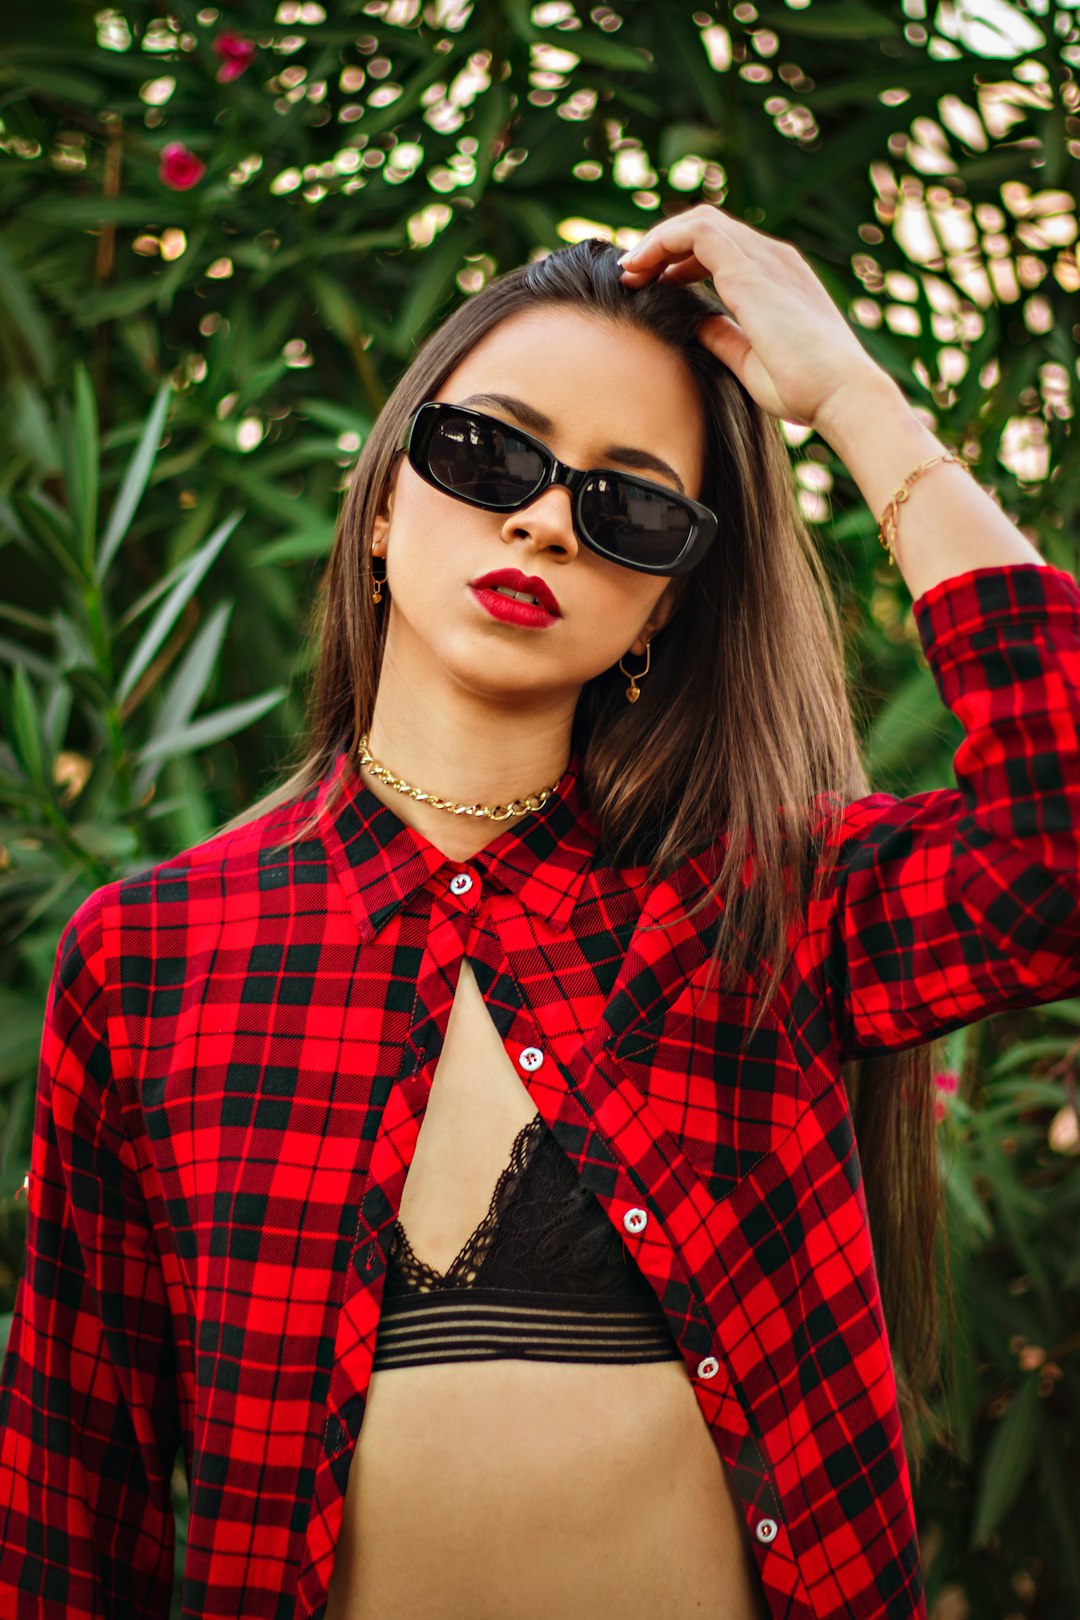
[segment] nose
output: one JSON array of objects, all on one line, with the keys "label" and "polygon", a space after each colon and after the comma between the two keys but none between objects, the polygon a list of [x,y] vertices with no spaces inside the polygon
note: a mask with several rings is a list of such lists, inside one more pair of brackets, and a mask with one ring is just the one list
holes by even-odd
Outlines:
[{"label": "nose", "polygon": [[579,548],[579,541],[573,526],[572,494],[569,489],[552,484],[527,505],[507,515],[503,527],[503,538],[507,540],[529,539],[534,550],[554,549],[563,552],[568,559],[576,555]]}]

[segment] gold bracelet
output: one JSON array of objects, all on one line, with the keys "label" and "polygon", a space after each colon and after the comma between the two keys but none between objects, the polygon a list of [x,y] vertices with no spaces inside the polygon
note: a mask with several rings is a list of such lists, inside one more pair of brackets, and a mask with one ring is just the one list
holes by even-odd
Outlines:
[{"label": "gold bracelet", "polygon": [[897,531],[898,505],[908,500],[910,487],[923,471],[940,462],[953,462],[970,472],[970,468],[962,458],[953,452],[949,451],[929,459],[918,466],[908,475],[904,482],[895,492],[886,506],[879,524],[878,537],[882,545],[887,551],[890,561],[895,567],[895,558],[892,551],[892,544],[895,540]]}]

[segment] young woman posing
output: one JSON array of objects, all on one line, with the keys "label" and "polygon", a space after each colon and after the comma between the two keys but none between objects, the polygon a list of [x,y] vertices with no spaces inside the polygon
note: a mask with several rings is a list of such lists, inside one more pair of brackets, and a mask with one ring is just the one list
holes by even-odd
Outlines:
[{"label": "young woman posing", "polygon": [[[309,732],[291,778],[201,846],[89,895],[62,935],[47,1015],[31,1180],[28,1255],[0,1390],[0,1608],[14,1615],[166,1615],[173,1554],[169,1469],[182,1443],[191,1492],[184,1615],[347,1620],[684,1620],[925,1615],[907,1457],[936,1357],[933,1259],[938,1203],[930,1042],[963,1023],[1080,991],[1080,589],[1040,556],[918,418],[861,346],[797,250],[704,205],[657,224],[624,269],[608,244],[587,241],[498,278],[456,311],[417,354],[381,414],[352,477],[317,619],[320,653]],[[953,788],[901,798],[869,791],[850,718],[837,611],[799,513],[777,417],[813,426],[843,459],[893,543],[931,671],[965,730]]]}]

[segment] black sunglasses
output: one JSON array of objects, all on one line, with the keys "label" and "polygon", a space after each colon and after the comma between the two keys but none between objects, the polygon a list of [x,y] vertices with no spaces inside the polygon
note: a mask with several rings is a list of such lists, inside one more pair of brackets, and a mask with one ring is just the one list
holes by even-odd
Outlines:
[{"label": "black sunglasses", "polygon": [[464,502],[488,511],[511,512],[526,505],[547,488],[557,484],[571,491],[573,528],[579,540],[593,551],[624,566],[647,573],[673,575],[689,573],[702,559],[717,533],[717,518],[710,509],[660,484],[609,469],[579,470],[559,461],[543,442],[495,417],[450,402],[428,401],[417,408],[400,446],[416,473],[432,486]]}]

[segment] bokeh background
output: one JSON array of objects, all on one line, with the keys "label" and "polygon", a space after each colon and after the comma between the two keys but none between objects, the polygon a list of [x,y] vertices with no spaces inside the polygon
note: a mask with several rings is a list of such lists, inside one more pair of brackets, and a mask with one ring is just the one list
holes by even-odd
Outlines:
[{"label": "bokeh background", "polygon": [[[660,216],[704,200],[799,246],[873,356],[1054,566],[1080,572],[1080,468],[1074,424],[1080,331],[1076,193],[1080,147],[1080,9],[1071,1],[793,0],[697,8],[664,0],[430,0],[256,0],[231,7],[135,0],[109,7],[54,2],[0,10],[0,1350],[24,1259],[25,1193],[42,1016],[59,931],[93,888],[189,847],[273,785],[302,722],[314,651],[307,633],[351,466],[396,377],[432,326],[497,273],[589,234],[629,246]],[[933,1452],[915,1494],[933,1620],[1076,1620],[1080,1612],[1080,1114],[1077,1097],[1080,1001],[1064,1001],[956,1031],[939,1082],[939,1142],[957,1312],[938,1407],[954,1438]],[[783,423],[799,493],[843,609],[853,702],[874,787],[903,794],[949,785],[961,728],[941,702],[921,652],[908,595],[843,464],[810,430]],[[187,1495],[180,1456],[173,1477],[182,1568]]]}]

